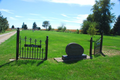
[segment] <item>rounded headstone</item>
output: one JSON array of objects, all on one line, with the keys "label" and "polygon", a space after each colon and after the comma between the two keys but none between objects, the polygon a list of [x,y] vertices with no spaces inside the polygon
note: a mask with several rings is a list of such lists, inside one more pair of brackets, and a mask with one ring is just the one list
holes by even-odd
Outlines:
[{"label": "rounded headstone", "polygon": [[69,56],[75,56],[82,55],[84,51],[83,47],[80,45],[76,43],[71,43],[67,45],[66,48],[66,54]]}]

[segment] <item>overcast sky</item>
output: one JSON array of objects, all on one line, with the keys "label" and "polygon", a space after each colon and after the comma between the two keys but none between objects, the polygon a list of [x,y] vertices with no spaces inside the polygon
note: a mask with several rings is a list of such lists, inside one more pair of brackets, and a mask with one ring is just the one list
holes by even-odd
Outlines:
[{"label": "overcast sky", "polygon": [[[16,28],[19,27],[20,29],[23,23],[27,24],[28,28],[32,28],[33,22],[36,22],[37,26],[43,28],[42,25],[43,21],[47,20],[50,21],[51,26],[56,29],[63,23],[64,23],[67,29],[80,29],[83,21],[84,20],[86,19],[88,15],[92,13],[91,9],[94,4],[95,4],[95,0],[1,0],[0,5],[0,11],[5,18],[6,16],[9,22],[10,27],[10,29],[13,24]],[[118,0],[112,0],[115,4],[113,7],[112,13],[114,13],[117,18],[119,14],[120,16],[120,2],[119,4]]]}]

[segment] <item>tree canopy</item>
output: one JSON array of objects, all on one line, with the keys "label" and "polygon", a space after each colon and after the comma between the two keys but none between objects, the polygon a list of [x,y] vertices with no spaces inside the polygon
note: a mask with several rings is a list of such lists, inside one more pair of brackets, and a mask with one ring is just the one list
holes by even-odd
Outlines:
[{"label": "tree canopy", "polygon": [[35,21],[33,24],[33,29],[37,29],[37,25]]},{"label": "tree canopy", "polygon": [[5,19],[0,12],[0,34],[1,32],[5,32],[5,30],[9,28],[9,25],[6,17]]},{"label": "tree canopy", "polygon": [[118,18],[117,18],[115,23],[113,27],[113,34],[116,35],[114,34],[120,35],[120,16],[119,14]]},{"label": "tree canopy", "polygon": [[91,22],[91,21],[84,20],[83,23],[82,27],[82,31],[80,31],[84,34],[87,34],[87,31]]},{"label": "tree canopy", "polygon": [[27,26],[27,24],[23,24],[25,23],[23,21],[22,29],[26,29],[24,30],[28,29]]},{"label": "tree canopy", "polygon": [[63,32],[66,30],[65,23],[62,23],[61,26],[58,27],[58,31]]},{"label": "tree canopy", "polygon": [[13,24],[12,27],[13,28],[15,28]]},{"label": "tree canopy", "polygon": [[97,30],[96,27],[98,24],[99,23],[93,22],[90,24],[90,26],[87,31],[87,33],[91,35],[92,36],[96,35],[97,34]]},{"label": "tree canopy", "polygon": [[42,26],[46,28],[47,31],[47,27],[51,24],[50,23],[49,21],[43,21],[43,22]]},{"label": "tree canopy", "polygon": [[[98,26],[96,28],[100,31],[98,32],[104,31],[105,34],[109,34],[110,32],[110,23],[112,23],[114,21],[115,17],[113,14],[114,13],[111,13],[110,9],[111,11],[113,4],[114,6],[114,3],[110,3],[110,0],[96,0],[96,1],[91,10],[93,11],[93,14],[91,14],[87,17],[87,21],[93,22],[97,22],[98,24]],[[85,28],[84,23],[86,24],[84,21],[83,24],[82,29],[84,26]],[[86,26],[86,29],[88,29],[88,26]],[[87,32],[85,31],[84,31],[85,33]]]}]

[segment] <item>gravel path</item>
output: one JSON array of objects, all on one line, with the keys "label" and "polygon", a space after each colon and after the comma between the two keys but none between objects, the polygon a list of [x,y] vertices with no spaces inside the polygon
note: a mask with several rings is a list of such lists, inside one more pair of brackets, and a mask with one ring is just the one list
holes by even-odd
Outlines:
[{"label": "gravel path", "polygon": [[0,44],[11,37],[12,36],[16,33],[16,31],[12,31],[14,32],[11,32],[0,35]]}]

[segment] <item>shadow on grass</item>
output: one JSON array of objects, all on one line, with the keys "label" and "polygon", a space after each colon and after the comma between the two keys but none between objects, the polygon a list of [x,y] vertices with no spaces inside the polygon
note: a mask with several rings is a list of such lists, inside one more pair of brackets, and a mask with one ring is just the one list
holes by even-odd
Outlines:
[{"label": "shadow on grass", "polygon": [[44,62],[46,60],[39,60],[41,61],[36,60],[38,61],[34,60],[19,60],[15,62],[17,63],[16,64],[19,66],[23,64],[28,65],[26,64],[31,64],[32,65],[36,64],[36,66],[38,66]]},{"label": "shadow on grass", "polygon": [[79,62],[77,61],[82,61],[84,59],[79,59],[81,60],[75,60],[71,61],[73,60],[68,61],[64,61],[64,63],[69,64],[73,64]]},{"label": "shadow on grass", "polygon": [[[44,62],[46,60],[35,61],[37,60],[16,60],[18,61],[14,60],[16,61],[11,61],[1,65],[0,64],[0,68],[5,67],[3,66],[12,65],[10,66],[17,65],[19,66],[24,64],[27,65],[28,64],[35,65],[33,64],[37,63],[36,66],[38,66]],[[15,64],[11,64],[14,62],[15,62]]]},{"label": "shadow on grass", "polygon": [[0,69],[1,68],[14,62],[15,61],[12,61],[8,62],[4,64],[0,65]]},{"label": "shadow on grass", "polygon": [[101,53],[94,55],[94,57],[98,57],[102,55],[102,56],[106,57],[104,56],[107,56],[102,53]]}]

